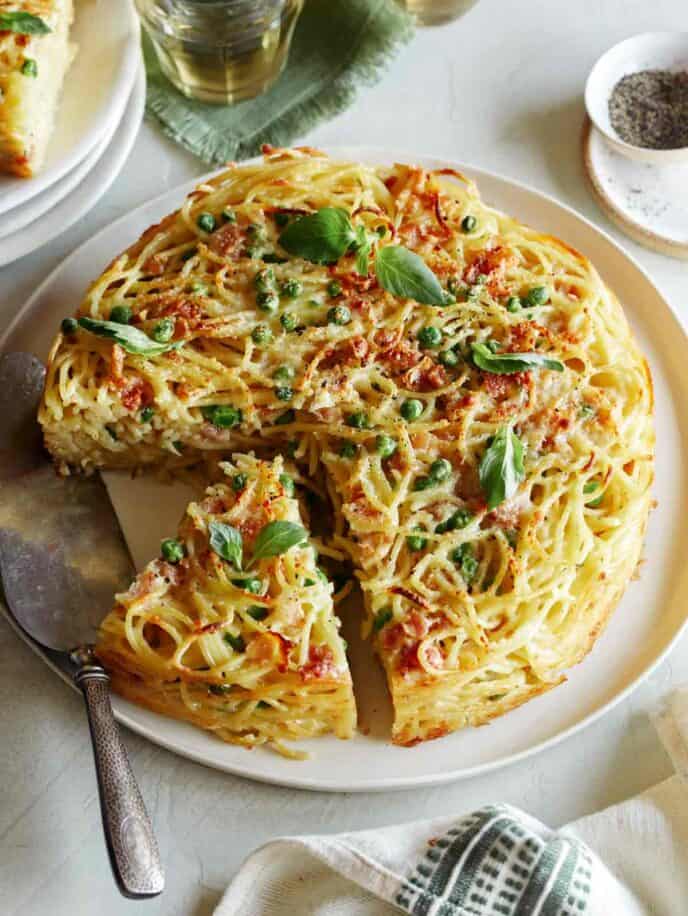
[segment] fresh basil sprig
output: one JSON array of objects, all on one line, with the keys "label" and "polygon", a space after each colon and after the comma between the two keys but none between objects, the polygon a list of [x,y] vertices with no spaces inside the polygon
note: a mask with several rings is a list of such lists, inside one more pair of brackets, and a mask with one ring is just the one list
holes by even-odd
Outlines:
[{"label": "fresh basil sprig", "polygon": [[341,208],[325,207],[295,220],[286,227],[279,237],[279,244],[289,253],[318,264],[328,264],[337,261],[347,250],[351,246],[357,242],[357,236],[347,212]]},{"label": "fresh basil sprig", "polygon": [[307,536],[306,530],[300,525],[287,521],[273,521],[264,526],[259,532],[255,542],[252,561],[281,555],[287,552],[290,548],[303,542]]},{"label": "fresh basil sprig", "polygon": [[525,476],[524,461],[524,445],[513,431],[512,426],[508,425],[499,429],[483,456],[479,468],[480,484],[487,498],[487,509],[491,510],[514,495]]},{"label": "fresh basil sprig", "polygon": [[9,31],[20,34],[29,35],[42,35],[50,33],[52,30],[41,18],[30,13],[17,11],[0,13],[0,31]]},{"label": "fresh basil sprig", "polygon": [[419,255],[402,246],[388,245],[378,250],[375,260],[375,270],[378,281],[383,288],[394,295],[414,300],[421,303],[438,306],[444,305],[447,301],[447,296],[435,275]]},{"label": "fresh basil sprig", "polygon": [[174,341],[166,343],[155,342],[142,331],[134,327],[116,322],[94,319],[87,317],[80,317],[78,321],[79,327],[93,334],[113,341],[119,344],[123,349],[132,354],[146,356],[156,356],[181,346],[184,341]]},{"label": "fresh basil sprig", "polygon": [[[257,535],[248,569],[258,560],[282,555],[292,547],[302,543],[307,537],[307,532],[301,525],[286,521],[273,521],[264,526]],[[240,531],[232,526],[212,520],[209,525],[209,541],[211,549],[223,559],[231,563],[238,571],[242,571],[243,553],[243,539]]]},{"label": "fresh basil sprig", "polygon": [[357,273],[362,276],[367,276],[368,272],[369,259],[371,248],[371,238],[363,225],[359,225],[356,230],[356,257],[355,268]]},{"label": "fresh basil sprig", "polygon": [[472,343],[473,362],[478,368],[492,373],[503,374],[508,374],[535,368],[542,368],[562,372],[565,367],[560,361],[549,358],[542,354],[531,352],[524,352],[494,353],[485,343]]},{"label": "fresh basil sprig", "polygon": [[223,559],[233,564],[237,571],[242,571],[243,551],[243,542],[241,532],[233,526],[215,521],[211,521],[209,525],[209,540],[210,546],[215,553]]}]

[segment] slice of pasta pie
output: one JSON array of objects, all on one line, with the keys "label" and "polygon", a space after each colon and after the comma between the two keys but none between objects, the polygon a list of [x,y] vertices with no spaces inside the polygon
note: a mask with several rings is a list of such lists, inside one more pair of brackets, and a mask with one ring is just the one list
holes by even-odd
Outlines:
[{"label": "slice of pasta pie", "polygon": [[333,733],[342,738],[350,737],[355,726],[355,708],[344,646],[333,611],[331,584],[316,564],[315,550],[307,543],[290,477],[284,473],[281,458],[268,463],[249,456],[236,456],[234,464],[222,464],[227,479],[208,488],[202,501],[189,505],[176,538],[162,543],[162,558],[149,563],[127,592],[116,597],[118,602],[102,624],[97,652],[111,675],[115,691],[151,709],[210,730],[225,741],[250,746]]},{"label": "slice of pasta pie", "polygon": [[364,631],[372,636],[387,673],[395,709],[393,741],[408,745],[468,725],[482,724],[558,684],[591,648],[634,572],[651,503],[654,442],[651,377],[617,300],[588,260],[567,245],[483,204],[473,183],[453,170],[338,162],[311,150],[271,150],[262,163],[234,167],[194,190],[181,206],[114,260],[91,286],[75,317],[66,318],[51,353],[40,416],[47,446],[60,469],[163,467],[173,472],[212,456],[252,450],[261,455],[285,453],[328,490],[334,515],[330,545],[352,561],[365,598]]},{"label": "slice of pasta pie", "polygon": [[69,42],[69,31],[73,16],[72,0],[0,0],[0,171],[23,177],[31,177],[41,170],[55,122],[63,81],[72,59],[73,50]]}]

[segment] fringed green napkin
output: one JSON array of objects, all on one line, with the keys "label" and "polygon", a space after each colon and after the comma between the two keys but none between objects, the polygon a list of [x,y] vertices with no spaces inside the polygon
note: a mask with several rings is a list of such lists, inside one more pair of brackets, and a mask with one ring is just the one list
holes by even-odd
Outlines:
[{"label": "fringed green napkin", "polygon": [[225,108],[189,100],[176,90],[163,75],[149,39],[144,35],[144,55],[148,83],[146,108],[149,116],[157,120],[165,133],[211,165],[258,155],[262,143],[284,146],[301,137],[321,122],[332,117],[351,104],[361,86],[374,84],[401,44],[409,40],[413,32],[412,19],[390,0],[308,0],[296,26],[290,55],[285,71],[275,85],[262,96]]}]

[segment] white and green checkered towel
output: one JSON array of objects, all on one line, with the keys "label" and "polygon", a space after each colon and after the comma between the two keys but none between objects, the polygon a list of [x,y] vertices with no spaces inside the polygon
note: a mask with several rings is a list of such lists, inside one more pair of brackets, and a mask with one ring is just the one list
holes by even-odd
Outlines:
[{"label": "white and green checkered towel", "polygon": [[[459,817],[448,817],[369,831],[325,836],[286,837],[267,844],[248,858],[226,892],[214,916],[392,916],[402,911],[417,916],[681,916],[688,913],[688,786],[684,780],[688,758],[688,715],[683,722],[666,713],[657,724],[679,774],[637,797],[555,831],[521,811],[506,805],[492,805]],[[675,707],[688,710],[688,692]]]}]

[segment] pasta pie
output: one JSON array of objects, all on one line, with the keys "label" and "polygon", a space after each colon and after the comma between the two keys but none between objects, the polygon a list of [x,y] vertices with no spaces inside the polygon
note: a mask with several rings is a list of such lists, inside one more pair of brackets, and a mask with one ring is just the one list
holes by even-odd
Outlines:
[{"label": "pasta pie", "polygon": [[0,171],[23,177],[31,177],[41,170],[54,125],[63,79],[74,55],[69,40],[69,30],[73,16],[72,0],[0,0]]},{"label": "pasta pie", "polygon": [[[50,356],[41,420],[47,445],[61,470],[153,467],[173,473],[227,453],[289,454],[306,482],[328,493],[334,519],[325,543],[349,560],[361,585],[363,632],[372,638],[386,671],[395,709],[393,740],[406,745],[490,720],[556,685],[594,644],[637,565],[650,506],[654,443],[651,378],[618,302],[588,260],[569,246],[484,205],[472,183],[450,168],[433,172],[400,163],[383,167],[333,161],[315,150],[267,150],[263,163],[232,168],[192,192],[178,211],[151,228],[92,283],[75,319],[66,319]],[[144,644],[120,632],[121,653],[106,653],[117,682],[143,659]],[[205,605],[183,602],[184,628],[200,628],[216,620]],[[199,718],[218,727],[216,704],[199,697]],[[226,592],[227,609],[242,617],[243,597]],[[312,699],[296,692],[283,702],[307,708]],[[299,664],[310,655],[298,637]],[[341,666],[338,644],[328,642]]]}]

